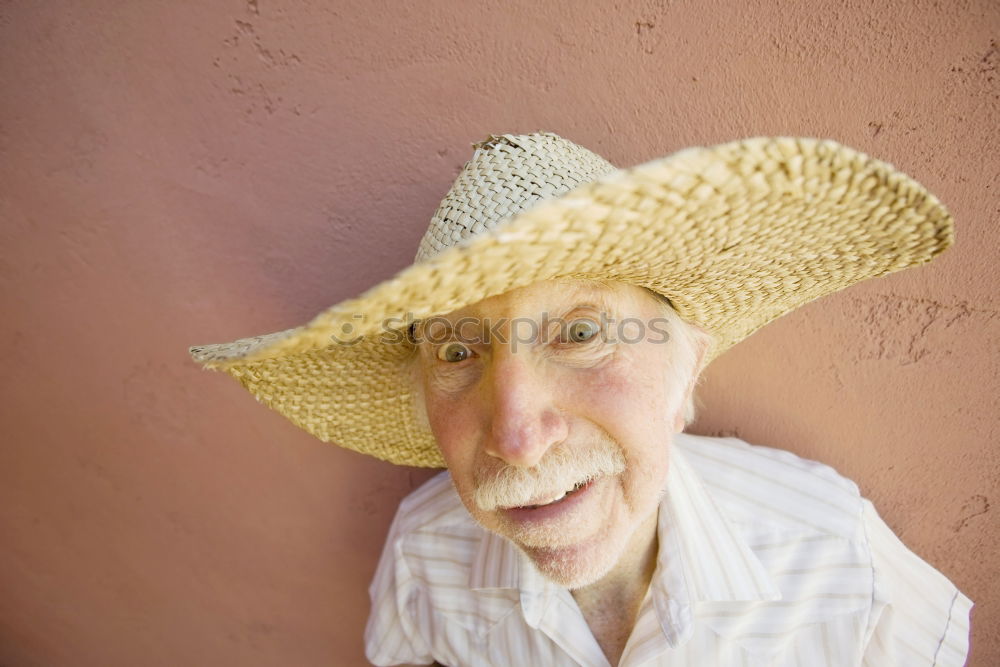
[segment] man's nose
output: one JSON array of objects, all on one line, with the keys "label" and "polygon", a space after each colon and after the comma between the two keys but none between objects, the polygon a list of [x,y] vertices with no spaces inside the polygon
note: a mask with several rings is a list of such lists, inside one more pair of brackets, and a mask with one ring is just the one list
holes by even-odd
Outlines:
[{"label": "man's nose", "polygon": [[562,414],[556,409],[552,391],[552,378],[546,374],[545,368],[532,365],[529,354],[502,348],[494,355],[487,378],[487,394],[492,402],[490,435],[486,447],[487,453],[512,465],[527,467],[535,466],[552,446],[566,439],[568,432],[567,424]]}]

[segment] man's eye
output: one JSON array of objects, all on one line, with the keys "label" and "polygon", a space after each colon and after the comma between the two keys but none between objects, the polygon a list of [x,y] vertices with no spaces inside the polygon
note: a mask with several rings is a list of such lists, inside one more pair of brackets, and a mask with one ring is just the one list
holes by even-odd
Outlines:
[{"label": "man's eye", "polygon": [[439,347],[437,351],[437,357],[442,361],[453,363],[457,363],[463,361],[471,356],[471,350],[462,343],[453,342]]},{"label": "man's eye", "polygon": [[574,321],[570,324],[567,330],[568,341],[580,343],[589,341],[600,332],[600,326],[595,322],[588,319],[582,319]]}]

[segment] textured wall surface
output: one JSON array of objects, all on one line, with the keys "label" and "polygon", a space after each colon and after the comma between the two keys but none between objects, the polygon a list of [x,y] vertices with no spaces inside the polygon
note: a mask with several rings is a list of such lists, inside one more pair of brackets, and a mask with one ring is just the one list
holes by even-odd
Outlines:
[{"label": "textured wall surface", "polygon": [[255,400],[226,375],[199,371],[187,358],[187,345],[223,341],[292,327],[406,266],[435,207],[477,141],[492,133],[552,130],[627,166],[684,148],[752,135],[791,134],[833,138],[895,164],[937,193],[956,217],[958,244],[929,266],[870,282],[811,304],[757,333],[708,369],[696,433],[731,434],[828,462],[856,481],[903,540],[975,600],[972,665],[1000,665],[998,396],[1000,392],[1000,280],[996,266],[1000,216],[1000,8],[994,1],[865,1],[457,2],[234,0],[190,2],[0,1],[0,358],[0,424],[0,665],[363,665],[361,634],[368,610],[366,589],[397,502],[429,472],[397,468],[319,442]]}]

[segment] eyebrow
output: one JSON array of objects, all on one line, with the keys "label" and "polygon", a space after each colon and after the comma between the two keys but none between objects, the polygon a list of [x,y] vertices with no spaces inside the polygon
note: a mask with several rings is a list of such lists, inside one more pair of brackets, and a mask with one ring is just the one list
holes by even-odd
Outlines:
[{"label": "eyebrow", "polygon": [[611,290],[599,284],[587,284],[586,283],[578,285],[573,295],[578,300],[576,305],[564,312],[569,312],[574,309],[579,308],[591,308],[597,310],[603,310],[610,313],[616,310],[612,304],[613,300]]},{"label": "eyebrow", "polygon": [[564,311],[567,312],[571,312],[577,309],[587,308],[595,310],[603,310],[608,311],[612,310],[611,306],[608,300],[604,299],[599,300],[593,300],[586,302],[580,302]]},{"label": "eyebrow", "polygon": [[[577,310],[588,309],[615,316],[619,310],[613,307],[610,291],[603,286],[583,283],[578,285],[574,285],[573,295],[577,300],[573,305],[559,309],[551,319],[563,319],[569,314]],[[410,340],[422,344],[428,344],[427,336],[423,335],[426,331],[426,322],[431,321],[438,327],[443,327],[442,332],[434,334],[435,339],[442,339],[450,337],[455,333],[454,323],[471,319],[481,324],[492,319],[473,313],[467,313],[452,317],[448,315],[436,315],[410,324],[409,333]],[[551,309],[543,309],[540,314],[552,313]],[[517,316],[506,319],[513,320],[520,319],[527,316]],[[421,334],[419,340],[416,339],[417,334]]]}]

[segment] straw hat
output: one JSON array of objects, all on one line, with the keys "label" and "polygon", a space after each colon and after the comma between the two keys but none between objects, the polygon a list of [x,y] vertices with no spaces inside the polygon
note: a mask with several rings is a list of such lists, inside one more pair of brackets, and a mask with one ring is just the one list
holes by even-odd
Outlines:
[{"label": "straw hat", "polygon": [[616,169],[603,158],[552,133],[492,136],[480,144],[433,217],[413,265],[353,299],[334,305],[300,327],[226,343],[190,347],[192,358],[206,368],[225,370],[261,401],[320,439],[392,462],[417,466],[444,466],[431,434],[417,419],[409,363],[414,347],[405,334],[409,324],[537,281],[562,277],[618,280],[649,288],[667,297],[681,317],[713,333],[718,343],[709,352],[710,360],[772,320],[805,303],[863,280],[928,262],[953,243],[953,224],[943,205],[921,185],[889,165],[831,141],[796,138],[755,138],[708,148],[693,148],[628,169]]}]

